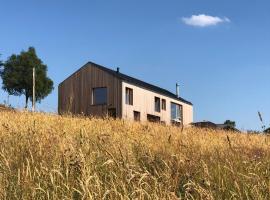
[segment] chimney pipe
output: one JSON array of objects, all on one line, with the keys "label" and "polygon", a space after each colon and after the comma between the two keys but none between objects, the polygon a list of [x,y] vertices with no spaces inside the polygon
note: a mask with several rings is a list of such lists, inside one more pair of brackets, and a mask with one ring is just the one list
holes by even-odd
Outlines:
[{"label": "chimney pipe", "polygon": [[176,96],[179,97],[180,95],[180,87],[178,83],[176,83]]},{"label": "chimney pipe", "polygon": [[119,73],[120,69],[118,66],[116,72]]}]

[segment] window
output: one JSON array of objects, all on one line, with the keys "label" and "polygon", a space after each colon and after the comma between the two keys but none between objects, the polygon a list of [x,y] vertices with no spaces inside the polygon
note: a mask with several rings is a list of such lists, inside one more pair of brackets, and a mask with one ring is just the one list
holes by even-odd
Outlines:
[{"label": "window", "polygon": [[166,110],[166,100],[164,99],[162,99],[162,110]]},{"label": "window", "polygon": [[182,105],[181,105],[174,103],[171,102],[171,120],[175,122],[182,122]]},{"label": "window", "polygon": [[134,111],[134,120],[136,121],[140,121],[140,112],[136,111]]},{"label": "window", "polygon": [[133,105],[133,90],[130,88],[126,87],[126,104],[131,105]]},{"label": "window", "polygon": [[99,88],[93,88],[93,105],[100,105],[107,104],[107,88],[105,87],[101,87]]},{"label": "window", "polygon": [[156,97],[155,98],[155,110],[156,112],[160,112],[160,98]]},{"label": "window", "polygon": [[116,119],[116,108],[109,108],[108,111],[108,117],[110,117],[114,119]]},{"label": "window", "polygon": [[150,122],[160,122],[160,117],[158,116],[147,114],[147,120]]}]

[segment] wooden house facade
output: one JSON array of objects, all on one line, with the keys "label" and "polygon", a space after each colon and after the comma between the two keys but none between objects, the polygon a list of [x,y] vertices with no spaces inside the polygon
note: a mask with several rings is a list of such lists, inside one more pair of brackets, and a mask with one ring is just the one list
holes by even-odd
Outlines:
[{"label": "wooden house facade", "polygon": [[58,110],[59,114],[63,114],[68,113],[102,117],[109,116],[117,118],[140,121],[156,121],[168,124],[174,123],[187,125],[193,122],[193,105],[188,101],[164,89],[126,75],[119,72],[119,69],[113,70],[91,62],[89,62],[58,85]]}]

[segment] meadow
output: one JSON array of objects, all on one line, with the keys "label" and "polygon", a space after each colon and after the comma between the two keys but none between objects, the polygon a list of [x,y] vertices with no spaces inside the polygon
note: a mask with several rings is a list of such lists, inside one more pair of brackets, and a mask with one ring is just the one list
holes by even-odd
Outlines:
[{"label": "meadow", "polygon": [[90,118],[66,116],[59,116],[52,114],[2,111],[0,115],[0,199],[205,199],[270,199],[270,137],[262,135],[243,134],[230,132],[190,128],[180,128],[149,123],[142,124],[119,120]]}]

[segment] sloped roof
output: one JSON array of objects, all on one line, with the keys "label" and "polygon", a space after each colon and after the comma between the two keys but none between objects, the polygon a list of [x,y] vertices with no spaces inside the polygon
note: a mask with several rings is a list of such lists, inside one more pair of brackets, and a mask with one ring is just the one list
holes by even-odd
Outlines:
[{"label": "sloped roof", "polygon": [[127,82],[141,87],[152,91],[163,95],[171,98],[182,102],[190,105],[194,105],[192,103],[180,97],[178,97],[173,93],[167,90],[151,84],[145,82],[140,80],[124,74],[111,69],[105,67],[92,62],[88,62],[88,64],[93,65],[99,68],[100,69],[105,71],[122,80]]}]

